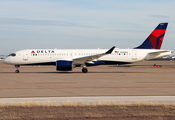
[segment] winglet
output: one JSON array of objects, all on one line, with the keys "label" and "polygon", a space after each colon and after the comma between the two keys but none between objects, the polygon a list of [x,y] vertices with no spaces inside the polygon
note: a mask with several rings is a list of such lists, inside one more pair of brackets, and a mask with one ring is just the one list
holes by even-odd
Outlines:
[{"label": "winglet", "polygon": [[115,47],[114,45],[112,48],[108,50],[105,54],[111,54]]}]

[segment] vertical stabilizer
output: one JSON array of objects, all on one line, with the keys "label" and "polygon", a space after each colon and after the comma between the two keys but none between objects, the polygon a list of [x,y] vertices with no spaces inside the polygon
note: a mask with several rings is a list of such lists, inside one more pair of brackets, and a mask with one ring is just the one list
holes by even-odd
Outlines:
[{"label": "vertical stabilizer", "polygon": [[166,30],[168,23],[160,23],[155,29],[148,37],[141,45],[133,49],[160,49],[163,41]]}]

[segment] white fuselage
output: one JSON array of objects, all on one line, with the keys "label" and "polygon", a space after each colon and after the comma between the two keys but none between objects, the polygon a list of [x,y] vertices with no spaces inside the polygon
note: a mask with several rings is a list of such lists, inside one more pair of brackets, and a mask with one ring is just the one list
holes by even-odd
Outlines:
[{"label": "white fuselage", "polygon": [[[57,61],[58,60],[74,60],[74,59],[97,54],[105,53],[108,49],[25,49],[27,50],[23,50],[15,52],[16,55],[14,56],[9,56],[3,60],[4,63],[14,65],[30,65],[37,64],[39,65],[45,63],[53,63]],[[156,58],[172,54],[172,51],[168,51],[157,54],[150,54],[148,53],[155,52],[164,51],[166,50],[150,49],[119,49],[115,48],[111,54],[103,56],[93,61],[106,61],[106,64],[123,64],[137,62]],[[74,62],[74,64],[79,64],[81,65],[83,63],[78,63]],[[90,61],[89,61],[90,64],[92,62]],[[87,63],[89,62],[88,61],[86,62]]]}]

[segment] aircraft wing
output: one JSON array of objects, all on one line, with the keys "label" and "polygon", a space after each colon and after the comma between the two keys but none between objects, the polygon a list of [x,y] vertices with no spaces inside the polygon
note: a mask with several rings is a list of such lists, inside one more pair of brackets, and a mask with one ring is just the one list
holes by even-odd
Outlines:
[{"label": "aircraft wing", "polygon": [[113,47],[106,52],[104,53],[94,55],[88,56],[83,57],[74,59],[72,60],[76,63],[83,64],[86,62],[90,62],[94,60],[95,59],[97,59],[105,55],[111,54],[115,47],[116,46]]},{"label": "aircraft wing", "polygon": [[167,52],[171,52],[167,50],[163,50],[165,51],[161,51],[151,52],[147,53],[151,55],[159,54]]}]

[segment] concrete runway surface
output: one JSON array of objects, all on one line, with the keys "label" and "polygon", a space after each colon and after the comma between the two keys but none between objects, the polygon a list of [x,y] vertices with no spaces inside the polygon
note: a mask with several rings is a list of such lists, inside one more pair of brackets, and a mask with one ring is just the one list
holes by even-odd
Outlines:
[{"label": "concrete runway surface", "polygon": [[[19,74],[13,72],[17,69],[13,66],[4,64],[0,61],[0,98],[9,98],[24,99],[22,98],[29,99],[27,98],[49,99],[57,97],[84,97],[86,98],[90,96],[92,97],[101,96],[107,96],[103,98],[107,98],[109,96],[118,96],[121,98],[127,96],[131,96],[131,97],[125,99],[131,99],[132,96],[139,96],[137,97],[152,96],[158,96],[162,98],[164,96],[171,96],[170,100],[175,94],[175,62],[173,61],[147,61],[133,64],[129,67],[98,66],[94,67],[88,67],[89,73],[82,73],[80,68],[76,68],[69,72],[64,72],[56,71],[56,66],[21,66]],[[155,64],[163,66],[160,68],[154,68],[153,65]],[[38,98],[42,96],[44,98]],[[46,98],[50,96],[52,98]],[[136,97],[134,101],[138,98]],[[120,100],[124,101],[123,99]]]},{"label": "concrete runway surface", "polygon": [[66,103],[77,104],[82,103],[85,105],[91,105],[96,103],[99,104],[104,104],[111,103],[126,104],[132,104],[137,102],[150,103],[156,103],[175,104],[175,96],[104,96],[92,97],[88,96],[86,97],[51,97],[27,98],[1,98],[0,100],[0,104],[5,105],[19,105],[27,103],[35,102],[36,104],[45,105],[49,104],[54,105],[62,105]]}]

